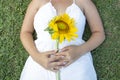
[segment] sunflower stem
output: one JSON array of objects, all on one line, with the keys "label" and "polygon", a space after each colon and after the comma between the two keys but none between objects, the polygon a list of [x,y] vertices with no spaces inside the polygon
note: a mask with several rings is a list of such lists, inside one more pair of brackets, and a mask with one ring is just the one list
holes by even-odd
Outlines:
[{"label": "sunflower stem", "polygon": [[60,71],[57,71],[56,74],[56,80],[61,80],[60,77]]},{"label": "sunflower stem", "polygon": [[[60,77],[60,70],[56,72],[56,80],[61,80]],[[56,47],[58,53],[59,51],[59,39],[60,38],[56,39]]]},{"label": "sunflower stem", "polygon": [[56,48],[58,52],[59,50],[59,39],[60,38],[56,39]]}]

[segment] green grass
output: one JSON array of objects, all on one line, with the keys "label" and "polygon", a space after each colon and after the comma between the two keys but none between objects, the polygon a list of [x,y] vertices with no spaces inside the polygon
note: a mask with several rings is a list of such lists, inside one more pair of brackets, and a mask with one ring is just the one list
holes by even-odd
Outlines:
[{"label": "green grass", "polygon": [[[26,59],[27,59],[28,54],[27,53],[24,49],[20,41],[19,36],[21,26],[24,16],[27,6],[30,1],[31,0],[1,0],[0,3],[0,80],[19,80],[20,74]],[[106,39],[102,45],[93,51],[92,50],[93,56],[93,58],[96,71],[97,71],[98,77],[99,80],[120,80],[120,36],[119,38],[120,32],[120,0],[93,0],[93,1],[96,5],[100,13],[100,15],[104,24],[105,31],[106,35]],[[84,35],[84,39],[88,39],[90,35],[90,32],[88,28],[86,28],[86,34]]]}]

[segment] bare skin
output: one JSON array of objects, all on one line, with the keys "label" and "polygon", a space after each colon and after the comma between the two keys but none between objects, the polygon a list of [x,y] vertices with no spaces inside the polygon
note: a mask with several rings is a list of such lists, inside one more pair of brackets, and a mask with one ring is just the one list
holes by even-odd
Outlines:
[{"label": "bare skin", "polygon": [[[33,23],[34,17],[39,8],[40,8],[44,5],[50,1],[48,0],[32,0],[28,7],[23,23],[21,30],[20,37],[21,40],[23,45],[29,54],[33,59],[35,61],[39,64],[43,66],[45,68],[49,70],[51,70],[51,68],[55,68],[56,69],[51,71],[55,71],[58,70],[63,66],[67,66],[69,65],[79,58],[79,57],[92,50],[99,46],[104,40],[105,38],[104,32],[103,25],[98,12],[95,6],[92,2],[91,0],[76,0],[76,4],[80,7],[85,15],[90,27],[92,34],[90,38],[87,42],[83,44],[78,46],[74,45],[68,46],[60,50],[62,51],[58,53],[57,55],[55,50],[43,52],[39,52],[35,46],[35,45],[32,34],[33,34],[34,29],[33,27]],[[52,0],[52,4],[56,10],[58,15],[64,13],[67,7],[71,5],[73,1],[74,0]],[[54,55],[51,59],[50,55]],[[58,60],[57,62],[55,61]]]}]

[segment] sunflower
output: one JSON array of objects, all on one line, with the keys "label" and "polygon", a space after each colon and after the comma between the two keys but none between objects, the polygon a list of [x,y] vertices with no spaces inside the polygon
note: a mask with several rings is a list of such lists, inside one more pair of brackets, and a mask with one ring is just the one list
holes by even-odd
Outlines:
[{"label": "sunflower", "polygon": [[77,29],[75,25],[75,20],[73,18],[69,18],[71,17],[67,14],[61,14],[63,15],[56,16],[49,22],[48,26],[50,26],[45,30],[49,31],[50,35],[51,33],[51,38],[55,40],[59,39],[59,42],[62,43],[65,39],[69,41],[73,40],[74,38],[78,37],[77,33],[76,35]]}]

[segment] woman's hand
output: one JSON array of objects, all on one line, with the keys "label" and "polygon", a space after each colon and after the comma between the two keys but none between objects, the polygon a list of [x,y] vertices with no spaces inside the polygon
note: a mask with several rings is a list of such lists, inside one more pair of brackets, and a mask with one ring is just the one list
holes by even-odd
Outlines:
[{"label": "woman's hand", "polygon": [[61,67],[65,65],[65,62],[61,61],[65,58],[62,56],[55,56],[56,52],[57,51],[48,51],[40,53],[39,53],[35,56],[33,58],[35,61],[46,69],[48,70],[55,71],[59,70]]},{"label": "woman's hand", "polygon": [[52,71],[56,71],[55,72],[59,70],[61,68],[65,66],[68,62],[69,61],[64,59],[67,59],[65,57],[61,55],[62,56],[55,55],[58,53],[55,54],[50,56],[49,60],[50,64],[49,62],[49,67],[51,67]]},{"label": "woman's hand", "polygon": [[70,65],[72,63],[80,57],[79,46],[75,45],[71,45],[66,47],[65,47],[62,49],[61,50],[58,54],[55,55],[60,56],[64,56],[65,57],[64,60],[69,61],[68,64],[64,65],[66,66]]}]

